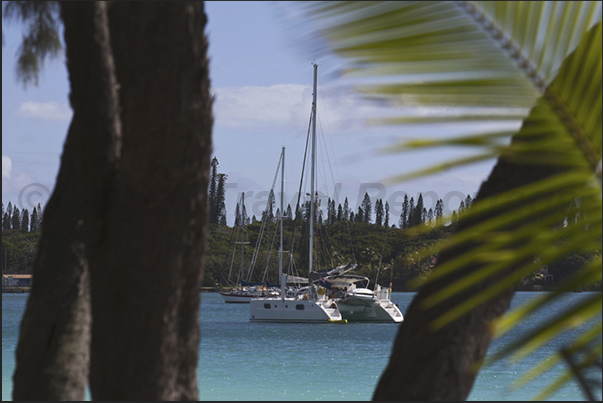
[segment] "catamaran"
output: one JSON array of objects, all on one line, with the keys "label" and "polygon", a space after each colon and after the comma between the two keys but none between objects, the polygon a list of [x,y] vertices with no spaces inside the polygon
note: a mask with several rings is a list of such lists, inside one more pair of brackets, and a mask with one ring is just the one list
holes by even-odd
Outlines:
[{"label": "catamaran", "polygon": [[391,302],[391,288],[386,288],[376,284],[373,290],[368,288],[370,280],[366,276],[362,276],[350,273],[356,268],[355,264],[339,266],[325,274],[320,280],[320,286],[325,288],[337,305],[343,318],[349,321],[378,322],[391,323],[398,323],[403,321],[403,316],[398,306]]}]

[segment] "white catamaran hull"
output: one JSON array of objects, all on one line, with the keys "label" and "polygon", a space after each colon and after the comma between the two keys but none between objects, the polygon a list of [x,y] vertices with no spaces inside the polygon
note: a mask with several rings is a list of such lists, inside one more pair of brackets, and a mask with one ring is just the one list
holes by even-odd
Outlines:
[{"label": "white catamaran hull", "polygon": [[261,298],[257,299],[252,299],[250,303],[250,321],[255,322],[279,322],[302,323],[324,323],[341,321],[342,317],[334,303],[330,301],[304,300],[287,298],[283,301],[279,298]]},{"label": "white catamaran hull", "polygon": [[386,323],[398,323],[403,321],[403,315],[397,306],[391,302],[389,290],[379,287],[375,292],[365,289],[357,289],[353,291],[345,297],[336,301],[338,307],[343,319],[350,321],[385,322]]},{"label": "white catamaran hull", "polygon": [[336,302],[343,319],[350,321],[378,322],[391,323],[395,322],[398,323],[403,321],[403,315],[397,306],[389,301],[379,301],[375,300],[368,304],[366,300],[360,300],[353,298],[348,298],[345,300]]}]

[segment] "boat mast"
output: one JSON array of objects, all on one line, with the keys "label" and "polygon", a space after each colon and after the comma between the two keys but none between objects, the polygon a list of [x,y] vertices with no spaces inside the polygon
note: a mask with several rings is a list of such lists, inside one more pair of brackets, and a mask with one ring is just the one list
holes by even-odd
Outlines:
[{"label": "boat mast", "polygon": [[279,277],[281,284],[281,299],[284,303],[285,294],[286,282],[286,276],[283,276],[283,226],[284,204],[284,176],[285,154],[285,147],[282,147],[281,166],[281,183],[280,218],[279,216],[280,224],[280,240],[279,263]]},{"label": "boat mast", "polygon": [[310,208],[310,218],[309,251],[309,267],[308,274],[313,270],[313,244],[314,222],[315,189],[314,191],[315,171],[316,147],[315,141],[316,139],[316,113],[317,91],[317,72],[318,64],[313,63],[314,68],[313,89],[312,119],[312,143],[311,166],[311,185]]},{"label": "boat mast", "polygon": [[237,277],[237,285],[234,287],[238,287],[243,276],[244,266],[243,260],[244,258],[244,231],[243,227],[244,215],[243,213],[244,209],[244,192],[242,192],[240,208],[239,225],[239,226],[241,230],[241,265],[239,274]]}]

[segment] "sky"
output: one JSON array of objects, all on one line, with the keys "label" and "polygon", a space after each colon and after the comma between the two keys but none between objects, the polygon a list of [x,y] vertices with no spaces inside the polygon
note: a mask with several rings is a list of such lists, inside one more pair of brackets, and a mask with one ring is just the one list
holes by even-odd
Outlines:
[{"label": "sky", "polygon": [[[413,125],[390,127],[367,126],[366,120],[383,112],[383,108],[363,100],[346,81],[332,73],[344,62],[334,56],[319,52],[299,35],[299,28],[287,14],[292,10],[279,2],[249,2],[209,1],[206,6],[209,49],[211,90],[214,96],[213,154],[219,161],[218,172],[227,174],[226,208],[229,225],[233,224],[236,202],[244,191],[248,214],[260,217],[275,176],[282,147],[286,147],[285,182],[285,202],[294,208],[299,186],[312,99],[313,62],[318,63],[317,180],[319,193],[342,204],[347,196],[351,208],[357,209],[366,193],[374,200],[379,197],[390,206],[390,223],[397,223],[404,195],[416,198],[423,192],[427,209],[434,207],[437,199],[443,198],[446,210],[456,209],[466,194],[474,196],[494,165],[494,160],[409,182],[389,184],[385,181],[394,175],[408,172],[461,155],[450,150],[440,150],[384,155],[383,150],[401,141],[433,135],[453,134],[467,128],[460,125]],[[64,55],[45,63],[37,84],[25,87],[15,79],[16,53],[21,39],[22,25],[3,22],[2,75],[2,200],[5,206],[10,201],[22,209],[45,203],[54,188],[64,141],[72,114],[68,101],[69,87]],[[309,183],[306,179],[302,185],[302,194],[309,192]],[[280,192],[280,176],[274,192]]]}]

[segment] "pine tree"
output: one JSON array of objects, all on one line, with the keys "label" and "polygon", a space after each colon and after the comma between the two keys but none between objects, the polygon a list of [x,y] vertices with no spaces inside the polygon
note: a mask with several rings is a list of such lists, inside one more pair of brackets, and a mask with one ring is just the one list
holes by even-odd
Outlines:
[{"label": "pine tree", "polygon": [[464,201],[465,207],[465,209],[469,209],[473,202],[473,201],[472,197],[468,194],[465,199]]},{"label": "pine tree", "polygon": [[388,203],[386,200],[385,209],[384,225],[387,229],[389,226],[389,214],[390,208]]},{"label": "pine tree", "polygon": [[335,205],[335,201],[333,200],[331,200],[330,205],[330,211],[329,220],[329,224],[334,224],[337,220],[337,211]]},{"label": "pine tree", "polygon": [[410,206],[408,196],[405,194],[403,203],[402,207],[402,211],[400,217],[399,224],[399,228],[403,229],[408,227],[410,210]]},{"label": "pine tree", "polygon": [[350,219],[350,215],[354,213],[350,210],[347,197],[346,197],[344,202],[343,213],[343,219],[352,221],[352,219]]},{"label": "pine tree", "polygon": [[7,216],[8,222],[8,226],[5,227],[7,231],[8,230],[12,229],[12,219],[13,207],[10,201],[8,203],[7,210],[8,218]]},{"label": "pine tree", "polygon": [[289,219],[287,220],[292,220],[293,218],[292,210],[290,204],[288,204],[286,214],[284,218]]},{"label": "pine tree", "polygon": [[217,191],[217,186],[218,174],[217,169],[219,164],[217,159],[218,158],[214,157],[211,162],[211,168],[210,178],[208,199],[209,209],[209,221],[214,224],[218,224],[219,218],[218,214]]},{"label": "pine tree", "polygon": [[32,210],[32,212],[30,218],[30,232],[37,231],[37,212],[35,206]]},{"label": "pine tree", "polygon": [[417,203],[414,209],[412,216],[411,226],[415,226],[420,225],[423,221],[422,216],[423,218],[423,208],[424,210],[422,194],[420,192],[418,199],[417,198]]},{"label": "pine tree", "polygon": [[465,209],[465,206],[464,201],[461,201],[459,207],[459,215],[463,213]]},{"label": "pine tree", "polygon": [[238,202],[236,206],[235,217],[235,221],[234,226],[236,227],[240,225],[241,223],[240,219],[241,221],[240,208]]},{"label": "pine tree", "polygon": [[441,199],[439,199],[436,203],[434,215],[435,215],[436,223],[437,224],[439,225],[441,222],[443,215],[443,200]]},{"label": "pine tree", "polygon": [[43,220],[43,215],[40,203],[39,202],[36,208],[37,214],[36,212],[37,218],[37,224],[36,226],[38,231],[40,231],[42,230]]},{"label": "pine tree", "polygon": [[218,174],[218,182],[216,192],[216,205],[217,223],[221,226],[225,226],[227,222],[226,216],[225,195],[225,189],[226,191],[225,183],[227,179],[227,175],[222,173]]},{"label": "pine tree", "polygon": [[2,223],[3,227],[3,231],[11,229],[11,224],[9,218],[8,212],[5,212],[3,218]]},{"label": "pine tree", "polygon": [[451,223],[454,224],[458,221],[458,216],[456,210],[453,210],[452,216],[451,219]]},{"label": "pine tree", "polygon": [[363,210],[359,205],[357,213],[355,216],[355,222],[366,222],[364,218],[364,214]]},{"label": "pine tree", "polygon": [[19,209],[15,206],[13,210],[12,217],[12,229],[16,230],[20,230],[21,228],[21,219]]},{"label": "pine tree", "polygon": [[29,213],[28,209],[25,209],[22,213],[21,230],[25,231],[29,231],[30,224],[29,219]]},{"label": "pine tree", "polygon": [[383,222],[383,217],[384,211],[382,199],[377,199],[375,203],[375,222],[378,226],[382,226]]},{"label": "pine tree", "polygon": [[251,220],[250,221],[250,217],[247,214],[246,207],[244,203],[242,206],[241,220],[242,218],[243,225],[249,225]]},{"label": "pine tree", "polygon": [[355,221],[354,213],[350,211],[350,213],[348,219],[350,223],[354,223]]},{"label": "pine tree", "polygon": [[369,196],[368,193],[365,193],[362,204],[361,203],[362,209],[362,214],[363,222],[370,223],[372,212],[372,204]]},{"label": "pine tree", "polygon": [[275,220],[274,210],[275,206],[275,195],[273,190],[271,189],[269,193],[267,204],[268,216],[269,222],[274,222]]},{"label": "pine tree", "polygon": [[407,215],[406,226],[406,228],[408,228],[412,227],[412,223],[414,222],[414,214],[415,210],[414,199],[412,196],[409,203],[408,217]]},{"label": "pine tree", "polygon": [[337,212],[337,216],[336,218],[337,222],[341,222],[343,219],[343,209],[341,203],[338,206]]},{"label": "pine tree", "polygon": [[434,217],[434,213],[432,208],[430,208],[427,214],[427,222],[430,224],[432,224]]}]

